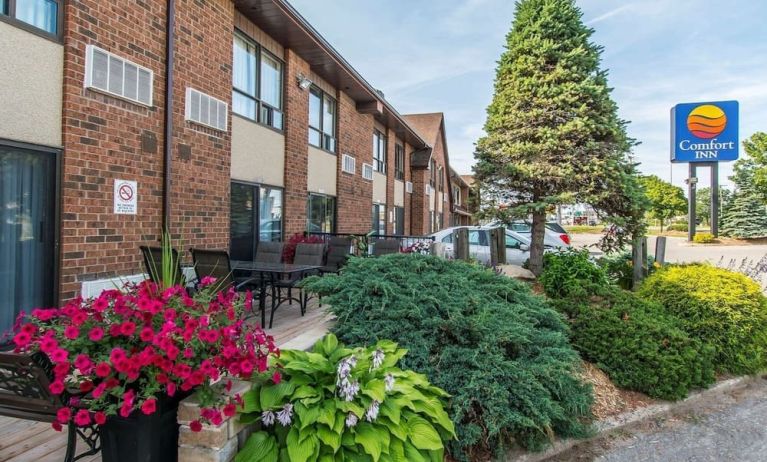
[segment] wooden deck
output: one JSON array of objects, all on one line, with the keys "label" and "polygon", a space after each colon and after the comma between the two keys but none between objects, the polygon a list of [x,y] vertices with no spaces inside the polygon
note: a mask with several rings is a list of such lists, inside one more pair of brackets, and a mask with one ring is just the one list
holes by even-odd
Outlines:
[{"label": "wooden deck", "polygon": [[[49,424],[0,416],[0,462],[62,462],[66,452],[66,429],[62,432],[55,432]],[[298,304],[283,305],[275,312],[274,329],[266,329],[267,333],[273,335],[278,346],[283,349],[306,349],[327,332],[332,322],[332,317],[319,307],[316,300],[311,300],[306,315],[301,318]],[[102,458],[98,455],[84,458],[77,462],[100,462]],[[78,441],[78,450],[85,450],[85,445]]]}]

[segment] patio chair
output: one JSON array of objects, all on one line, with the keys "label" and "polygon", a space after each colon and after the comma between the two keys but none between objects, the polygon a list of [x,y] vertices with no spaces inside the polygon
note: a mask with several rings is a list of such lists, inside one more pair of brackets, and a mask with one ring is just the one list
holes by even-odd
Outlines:
[{"label": "patio chair", "polygon": [[216,284],[220,284],[220,288],[233,287],[238,291],[254,290],[260,287],[260,283],[258,278],[241,277],[234,277],[231,266],[229,255],[226,251],[218,250],[211,250],[195,249],[190,249],[193,258],[195,273],[199,282],[206,276],[216,278]]},{"label": "patio chair", "polygon": [[384,239],[376,241],[373,245],[373,256],[383,256],[381,255],[400,253],[400,243],[398,239]]},{"label": "patio chair", "polygon": [[352,242],[350,237],[332,237],[328,243],[328,250],[325,265],[320,269],[321,273],[338,273],[343,266],[344,266],[351,255],[350,250]]},{"label": "patio chair", "polygon": [[279,263],[282,261],[283,247],[283,243],[280,242],[259,241],[256,252],[255,261],[265,263]]},{"label": "patio chair", "polygon": [[[158,247],[140,246],[147,275],[152,282],[159,284],[162,277],[162,258],[163,252],[162,248]],[[172,249],[172,259],[175,264],[174,267],[175,279],[174,284],[185,284],[185,279],[181,264],[179,253],[176,249]]]},{"label": "patio chair", "polygon": [[[272,294],[272,309],[270,317],[269,327],[271,328],[273,324],[273,318],[276,307],[282,300],[279,292],[283,289],[287,289],[287,297],[289,304],[292,304],[292,291],[295,287],[299,292],[299,299],[301,311],[301,316],[305,315],[307,303],[309,298],[306,292],[296,285],[306,276],[313,274],[319,274],[319,270],[316,271],[304,272],[288,279],[280,279],[273,282],[273,290],[277,292]],[[293,264],[298,265],[322,266],[325,252],[325,244],[317,244],[301,243],[297,245]]]}]

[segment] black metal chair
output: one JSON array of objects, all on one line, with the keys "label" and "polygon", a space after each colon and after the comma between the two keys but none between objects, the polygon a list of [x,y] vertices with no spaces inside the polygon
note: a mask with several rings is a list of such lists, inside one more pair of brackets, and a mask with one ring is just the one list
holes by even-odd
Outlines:
[{"label": "black metal chair", "polygon": [[282,242],[259,241],[256,251],[255,261],[265,263],[278,263],[282,262],[282,255],[284,246]]},{"label": "black metal chair", "polygon": [[[140,246],[146,271],[151,281],[158,284],[161,283],[162,275],[162,263],[163,249],[159,247]],[[171,253],[174,267],[174,284],[185,284],[185,277],[181,265],[180,255],[176,249],[172,249]]]},{"label": "black metal chair", "polygon": [[[24,353],[0,352],[0,415],[16,418],[45,422],[53,422],[57,420],[56,412],[70,397],[79,395],[69,395],[62,398],[49,392],[49,387],[52,377],[52,364],[43,353],[28,354]],[[68,435],[65,462],[72,462],[98,453],[101,448],[100,434],[96,424],[86,427],[78,427],[71,421],[67,426]],[[81,454],[76,455],[78,436],[89,448]]]},{"label": "black metal chair", "polygon": [[[273,324],[273,317],[277,306],[283,300],[279,292],[283,289],[287,289],[287,299],[289,304],[292,304],[292,290],[295,288],[299,290],[299,299],[301,311],[301,316],[305,315],[307,303],[309,298],[307,293],[297,286],[298,284],[305,276],[313,274],[319,274],[319,270],[304,272],[287,279],[281,279],[273,281],[272,308],[270,318],[269,327],[271,328]],[[301,243],[296,246],[296,250],[293,264],[297,265],[322,266],[325,254],[325,244],[319,244]]]},{"label": "black metal chair", "polygon": [[346,263],[351,254],[351,248],[352,242],[350,237],[332,237],[328,242],[328,249],[325,264],[321,269],[321,273],[338,273],[340,270]]},{"label": "black metal chair", "polygon": [[383,256],[381,255],[400,253],[400,241],[397,239],[382,239],[376,241],[373,245],[373,256]]},{"label": "black metal chair", "polygon": [[211,250],[197,249],[191,248],[190,252],[192,256],[194,264],[194,268],[198,282],[205,277],[211,277],[216,279],[216,285],[222,288],[234,287],[236,291],[255,290],[260,287],[260,282],[258,278],[246,277],[234,277],[232,269],[229,255],[226,251],[218,250]]}]

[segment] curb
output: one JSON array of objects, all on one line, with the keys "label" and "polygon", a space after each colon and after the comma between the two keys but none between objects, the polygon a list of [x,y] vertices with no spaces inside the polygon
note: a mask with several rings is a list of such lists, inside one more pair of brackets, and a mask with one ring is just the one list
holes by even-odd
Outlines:
[{"label": "curb", "polygon": [[667,415],[675,411],[702,401],[708,401],[722,394],[743,388],[751,383],[763,379],[759,374],[754,376],[745,376],[724,380],[705,390],[693,393],[683,400],[672,402],[666,402],[655,404],[603,420],[595,423],[596,435],[586,439],[578,439],[556,440],[550,448],[540,453],[530,453],[519,449],[515,449],[508,452],[503,460],[510,462],[541,462],[564,453],[577,445],[600,439],[616,431],[644,421]]}]

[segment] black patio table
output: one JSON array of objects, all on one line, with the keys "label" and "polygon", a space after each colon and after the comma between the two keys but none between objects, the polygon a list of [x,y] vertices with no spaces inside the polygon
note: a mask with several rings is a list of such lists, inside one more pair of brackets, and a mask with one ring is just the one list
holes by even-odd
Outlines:
[{"label": "black patio table", "polygon": [[[323,266],[289,264],[287,263],[272,263],[252,261],[232,261],[232,269],[237,271],[248,272],[252,274],[258,274],[260,284],[259,301],[259,308],[261,312],[261,322],[262,328],[266,328],[265,302],[267,281],[272,282],[282,276],[291,276],[297,274],[302,278],[309,272],[319,270]],[[286,302],[297,301],[301,303],[300,299],[293,297],[287,297],[272,308],[272,315],[279,306]]]}]

